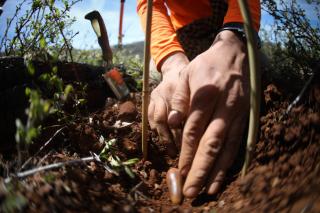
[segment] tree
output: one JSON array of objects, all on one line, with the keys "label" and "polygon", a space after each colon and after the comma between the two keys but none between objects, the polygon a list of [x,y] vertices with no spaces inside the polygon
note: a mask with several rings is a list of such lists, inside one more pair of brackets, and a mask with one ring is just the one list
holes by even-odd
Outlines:
[{"label": "tree", "polygon": [[[14,55],[23,56],[30,55],[32,59],[36,54],[47,55],[40,51],[41,49],[41,41],[44,41],[47,45],[47,51],[52,55],[60,59],[69,60],[73,61],[71,50],[72,50],[71,39],[78,33],[73,33],[69,28],[74,21],[74,19],[70,17],[69,12],[72,6],[82,0],[23,0],[18,4],[17,4],[15,13],[13,17],[7,21],[6,31],[0,41],[0,46],[4,49],[5,55]],[[12,38],[7,36],[10,28],[14,28],[14,35]],[[28,7],[31,5],[29,9],[24,14],[20,14],[22,7]]]},{"label": "tree", "polygon": [[[276,0],[262,0],[262,9],[272,16],[274,20],[273,29],[273,36],[269,33],[264,34],[263,39],[267,44],[264,48],[268,55],[271,56],[270,65],[270,69],[281,74],[290,72],[290,75],[299,76],[303,79],[307,78],[315,64],[320,61],[320,14],[319,10],[320,1],[316,0],[311,0],[299,1],[299,3],[295,0],[288,1],[284,0],[274,1]],[[313,15],[312,20],[308,19],[305,8],[312,8],[311,11],[307,11]]]}]

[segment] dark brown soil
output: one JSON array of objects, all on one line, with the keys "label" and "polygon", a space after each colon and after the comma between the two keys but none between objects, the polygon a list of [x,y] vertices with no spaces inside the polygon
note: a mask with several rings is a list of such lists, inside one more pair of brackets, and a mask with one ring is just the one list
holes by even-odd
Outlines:
[{"label": "dark brown soil", "polygon": [[319,131],[320,127],[320,118],[318,96],[314,96],[314,91],[320,87],[318,85],[314,85],[311,90],[311,96],[309,96],[309,104],[301,105],[292,109],[291,113],[287,115],[285,113],[287,102],[279,102],[276,106],[270,107],[266,114],[260,118],[261,126],[260,139],[256,147],[254,159],[248,173],[243,179],[239,177],[226,188],[215,205],[219,212],[248,212],[252,211],[257,212],[320,212],[320,181],[319,177],[320,171],[320,135]]},{"label": "dark brown soil", "polygon": [[[14,152],[10,158],[1,158],[0,211],[15,212],[19,211],[28,212],[320,212],[320,109],[319,82],[315,81],[309,88],[302,101],[287,114],[285,113],[289,103],[285,89],[270,84],[265,88],[262,114],[260,120],[260,135],[248,173],[244,178],[240,177],[239,169],[235,169],[229,174],[226,185],[219,195],[212,197],[201,194],[196,200],[185,199],[180,206],[175,206],[170,203],[167,187],[165,181],[166,171],[172,166],[177,166],[177,159],[170,159],[166,154],[165,149],[154,132],[149,131],[149,161],[141,160],[131,168],[136,176],[131,179],[124,170],[120,170],[117,175],[107,171],[102,163],[95,161],[65,166],[57,169],[43,171],[27,177],[18,179],[13,177],[9,183],[5,183],[5,179],[9,173],[14,174],[17,162]],[[56,127],[48,128],[35,145],[31,147],[30,153],[36,153],[40,147],[60,129],[62,129],[39,154],[31,154],[32,160],[23,170],[89,156],[93,152],[97,154],[103,149],[104,144],[100,142],[101,136],[107,140],[116,139],[115,152],[122,161],[134,158],[141,158],[141,98],[139,94],[132,94],[130,100],[122,104],[110,98],[105,99],[105,106],[81,117],[71,124],[63,127]],[[119,119],[126,122],[115,125]],[[27,155],[22,155],[23,162],[27,159]]]}]

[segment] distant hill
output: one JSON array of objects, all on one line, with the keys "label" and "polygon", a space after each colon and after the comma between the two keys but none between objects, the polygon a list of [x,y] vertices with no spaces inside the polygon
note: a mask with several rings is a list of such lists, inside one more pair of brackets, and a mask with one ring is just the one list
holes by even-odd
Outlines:
[{"label": "distant hill", "polygon": [[[123,45],[123,49],[127,51],[128,51],[129,54],[138,55],[139,55],[141,59],[142,58],[144,53],[144,41],[140,41],[136,42],[128,44]],[[115,48],[114,46],[113,49]]]},{"label": "distant hill", "polygon": [[[77,49],[73,49],[72,51],[73,57],[75,62],[83,63],[87,63],[93,65],[101,65],[102,63],[102,59],[101,57],[102,53],[101,49],[95,49],[85,50]],[[124,51],[126,55],[130,55],[132,56],[139,55],[140,60],[141,59],[143,58],[144,50],[144,41],[137,41],[139,42],[135,42],[123,45],[123,51]],[[118,49],[117,45],[111,47],[113,52],[115,53],[119,50]],[[6,55],[2,52],[0,52],[0,57]]]},{"label": "distant hill", "polygon": [[[73,49],[72,52],[73,56],[75,62],[91,64],[92,65],[101,65],[102,63],[102,53],[101,49],[95,49],[85,50],[77,49]],[[144,46],[144,41],[138,41],[140,42],[136,42],[128,44],[124,44],[122,49],[125,55],[129,56],[134,56],[138,55],[141,60],[143,58]],[[117,45],[115,45],[111,47],[114,54],[115,55],[118,50],[119,50]]]}]

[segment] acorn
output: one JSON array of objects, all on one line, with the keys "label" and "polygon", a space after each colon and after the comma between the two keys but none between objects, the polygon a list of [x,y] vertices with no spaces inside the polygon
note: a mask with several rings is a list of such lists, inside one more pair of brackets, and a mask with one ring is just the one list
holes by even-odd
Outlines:
[{"label": "acorn", "polygon": [[182,191],[182,177],[179,170],[176,168],[170,168],[167,173],[166,178],[166,180],[169,191],[171,202],[176,205],[180,204],[183,198]]}]

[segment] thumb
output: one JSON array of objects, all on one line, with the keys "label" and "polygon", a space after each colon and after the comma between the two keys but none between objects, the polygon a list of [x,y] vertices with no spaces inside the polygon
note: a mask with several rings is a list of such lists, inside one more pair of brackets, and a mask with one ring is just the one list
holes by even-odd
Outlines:
[{"label": "thumb", "polygon": [[182,123],[184,120],[188,112],[189,108],[190,92],[188,78],[188,73],[186,69],[185,70],[181,72],[180,78],[176,89],[172,97],[171,104],[171,110],[168,117],[168,123],[170,127],[174,129],[176,128],[180,128]]}]

